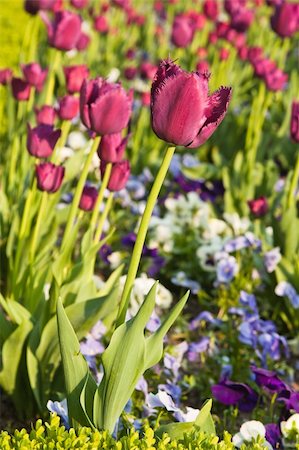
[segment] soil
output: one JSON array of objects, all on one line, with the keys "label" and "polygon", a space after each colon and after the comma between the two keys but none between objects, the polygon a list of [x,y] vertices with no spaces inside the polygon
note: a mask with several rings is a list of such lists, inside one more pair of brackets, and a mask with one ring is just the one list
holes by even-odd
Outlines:
[{"label": "soil", "polygon": [[27,421],[21,420],[17,418],[17,414],[15,410],[14,406],[8,397],[0,390],[0,431],[5,430],[9,432],[9,433],[13,433],[15,429],[19,430],[24,428],[30,432],[31,428],[32,421],[27,420]]}]

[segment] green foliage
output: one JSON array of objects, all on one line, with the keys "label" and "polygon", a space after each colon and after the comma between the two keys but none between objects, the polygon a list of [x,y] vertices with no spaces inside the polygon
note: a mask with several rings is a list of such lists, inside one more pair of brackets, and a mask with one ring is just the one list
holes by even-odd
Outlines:
[{"label": "green foliage", "polygon": [[[126,436],[122,437],[118,440],[113,439],[107,431],[94,431],[90,428],[86,427],[80,428],[76,432],[74,429],[66,430],[64,426],[60,426],[60,418],[53,414],[49,423],[38,420],[30,432],[27,432],[24,428],[20,431],[16,430],[12,436],[3,430],[0,435],[0,448],[3,450],[15,450],[19,449],[26,450],[74,449],[89,450],[105,449],[110,450],[170,450],[174,449],[179,450],[233,450],[234,447],[232,443],[230,434],[225,431],[223,441],[214,435],[209,436],[200,431],[196,430],[190,433],[186,433],[181,439],[171,439],[165,432],[161,438],[157,437],[151,428],[147,428],[142,432],[138,432],[131,429]],[[262,450],[266,448],[262,444],[244,444],[241,450]]]}]

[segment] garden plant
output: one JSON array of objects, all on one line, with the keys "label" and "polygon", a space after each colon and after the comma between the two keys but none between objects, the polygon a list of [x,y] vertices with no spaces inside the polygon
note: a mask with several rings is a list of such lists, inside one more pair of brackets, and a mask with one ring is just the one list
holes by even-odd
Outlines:
[{"label": "garden plant", "polygon": [[100,448],[115,449],[254,449],[299,448],[299,14],[297,0],[67,0],[2,0],[0,11],[2,44],[0,51],[0,396],[0,449]]}]

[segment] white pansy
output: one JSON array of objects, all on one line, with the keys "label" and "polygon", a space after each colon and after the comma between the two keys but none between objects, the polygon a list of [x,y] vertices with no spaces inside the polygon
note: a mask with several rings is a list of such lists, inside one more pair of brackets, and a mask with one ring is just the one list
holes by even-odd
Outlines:
[{"label": "white pansy", "polygon": [[121,264],[122,260],[122,256],[121,252],[112,252],[107,258],[110,264],[112,269],[115,269]]},{"label": "white pansy", "polygon": [[227,225],[224,221],[214,218],[210,218],[209,221],[209,226],[203,233],[203,237],[204,239],[209,240],[227,231]]},{"label": "white pansy", "polygon": [[235,447],[240,448],[243,443],[250,443],[255,441],[259,438],[264,438],[264,442],[261,444],[264,449],[274,450],[271,444],[265,440],[266,430],[263,424],[260,421],[252,420],[244,423],[242,425],[239,432],[234,435],[232,441]]},{"label": "white pansy", "polygon": [[87,144],[87,140],[83,132],[79,131],[72,131],[68,136],[67,142],[69,146],[70,147],[75,150],[80,149],[82,149]]},{"label": "white pansy", "polygon": [[224,213],[223,216],[226,221],[230,224],[233,229],[234,233],[237,235],[242,234],[247,231],[250,225],[250,220],[247,218],[240,218],[238,214],[236,213],[228,214],[230,213]]},{"label": "white pansy", "polygon": [[57,148],[57,155],[60,161],[61,162],[65,161],[65,160],[70,158],[74,155],[74,151],[72,148],[65,146],[61,148]]},{"label": "white pansy", "polygon": [[112,68],[107,77],[107,81],[110,83],[116,83],[120,76],[120,70],[117,68]]},{"label": "white pansy", "polygon": [[187,406],[186,408],[186,412],[184,412],[181,410],[177,411],[174,415],[176,419],[180,422],[194,422],[196,419],[199,413],[199,409],[195,409]]},{"label": "white pansy", "polygon": [[290,431],[294,429],[295,431],[296,429],[299,434],[299,414],[297,413],[289,417],[287,421],[282,421],[281,424],[281,431],[284,437],[287,437]]}]

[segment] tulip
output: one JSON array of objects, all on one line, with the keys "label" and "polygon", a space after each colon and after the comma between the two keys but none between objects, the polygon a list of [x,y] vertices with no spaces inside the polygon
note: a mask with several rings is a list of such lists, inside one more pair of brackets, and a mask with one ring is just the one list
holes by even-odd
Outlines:
[{"label": "tulip", "polygon": [[293,3],[289,3],[285,2],[280,5],[276,7],[274,15],[271,18],[271,25],[273,30],[282,38],[289,37],[296,33],[299,29],[299,4]]},{"label": "tulip", "polygon": [[85,79],[89,76],[89,71],[86,65],[76,65],[78,66],[74,66],[64,67],[64,75],[65,73],[67,91],[71,94],[78,92],[80,92],[81,87],[84,80]]},{"label": "tulip", "polygon": [[121,161],[128,141],[128,136],[122,139],[121,133],[112,134],[103,136],[100,143],[98,150],[98,154],[99,158],[107,163],[109,162],[114,163]]},{"label": "tulip", "polygon": [[284,72],[280,69],[276,68],[273,70],[265,73],[264,78],[264,80],[268,90],[275,92],[282,90],[285,86],[288,80],[288,74]]},{"label": "tulip", "polygon": [[[130,166],[129,161],[125,160],[124,161],[118,162],[112,165],[112,169],[107,188],[111,191],[118,191],[122,190],[125,186],[129,178],[130,174]],[[100,167],[102,178],[104,175],[106,167],[106,161],[101,161]]]},{"label": "tulip", "polygon": [[11,84],[12,88],[12,92],[15,99],[19,101],[26,101],[29,99],[30,95],[30,89],[31,89],[30,85],[27,81],[23,80],[20,78],[13,77],[12,80]]},{"label": "tulip", "polygon": [[27,128],[27,148],[30,154],[38,158],[45,158],[50,157],[52,153],[57,142],[61,134],[61,130],[54,130],[53,126],[43,124],[31,129],[30,125],[28,123]]},{"label": "tulip", "polygon": [[220,60],[224,60],[223,61],[228,59],[230,55],[230,51],[229,50],[225,48],[221,48],[219,52],[219,56]]},{"label": "tulip", "polygon": [[86,7],[88,5],[89,1],[90,0],[71,0],[71,4],[74,8],[78,9],[82,9]]},{"label": "tulip", "polygon": [[88,46],[90,43],[90,39],[89,35],[83,32],[81,32],[79,39],[76,45],[76,49],[80,51],[85,50]]},{"label": "tulip", "polygon": [[169,59],[160,63],[156,76],[152,85],[151,96],[151,112],[152,126],[154,131],[159,138],[175,145],[187,146],[193,148],[202,145],[214,132],[222,121],[226,114],[231,95],[231,88],[227,87],[222,87],[211,95],[208,92],[208,81],[209,77],[207,74],[193,73],[189,73],[183,70]]},{"label": "tulip", "polygon": [[38,11],[46,10],[51,11],[58,11],[62,6],[62,0],[25,0],[24,7],[25,9],[29,14],[33,15],[37,14]]},{"label": "tulip", "polygon": [[144,92],[142,93],[141,94],[141,101],[143,106],[150,106],[150,93],[148,92]]},{"label": "tulip", "polygon": [[217,18],[218,14],[218,7],[217,0],[205,0],[203,6],[203,11],[207,18],[213,21]]},{"label": "tulip", "polygon": [[53,125],[55,120],[56,114],[56,113],[55,109],[51,106],[47,105],[43,105],[40,109],[36,108],[35,107],[36,119],[38,125]]},{"label": "tulip", "polygon": [[99,32],[103,34],[104,34],[108,33],[109,29],[109,25],[107,19],[104,15],[100,15],[94,18],[94,28]]},{"label": "tulip", "polygon": [[57,166],[49,162],[41,163],[36,166],[37,186],[39,190],[48,192],[49,193],[55,193],[60,187],[62,183],[64,177],[65,169],[63,166]]},{"label": "tulip", "polygon": [[63,120],[71,120],[77,116],[79,112],[79,99],[80,98],[69,95],[67,95],[59,99],[59,107],[57,112],[60,119]]},{"label": "tulip", "polygon": [[10,81],[12,77],[12,70],[8,68],[4,69],[1,69],[0,72],[0,84],[3,85],[7,85]]},{"label": "tulip", "polygon": [[127,126],[129,121],[132,109],[132,100],[120,84],[110,83],[100,77],[93,80],[83,82],[80,92],[80,109],[81,119],[85,126],[100,135],[114,134],[119,132]]},{"label": "tulip", "polygon": [[295,142],[299,143],[299,102],[297,102],[293,101],[292,106],[291,118],[290,131],[291,137]]},{"label": "tulip", "polygon": [[172,43],[176,46],[181,48],[185,48],[192,42],[194,35],[195,30],[193,22],[186,14],[180,14],[175,17],[173,24],[171,38]]},{"label": "tulip", "polygon": [[137,68],[132,66],[128,67],[127,66],[124,70],[124,75],[127,80],[131,80],[134,79],[137,73]]},{"label": "tulip", "polygon": [[209,63],[207,61],[203,60],[204,61],[199,61],[196,66],[196,68],[197,72],[204,73],[208,73],[209,71]]},{"label": "tulip", "polygon": [[32,63],[30,64],[22,64],[21,66],[25,80],[32,86],[36,88],[40,91],[43,85],[48,72],[48,70],[42,70],[41,66],[37,63]]},{"label": "tulip", "polygon": [[49,44],[53,47],[59,50],[67,51],[75,48],[81,36],[81,20],[80,16],[76,14],[69,11],[63,10],[55,13],[54,21],[52,23],[46,14],[42,13],[41,12],[41,16],[44,21],[46,25],[47,29]]},{"label": "tulip", "polygon": [[253,11],[245,8],[241,8],[232,13],[231,18],[231,27],[239,32],[243,32],[247,30],[251,24],[254,18],[254,14]]},{"label": "tulip", "polygon": [[79,208],[82,210],[87,211],[91,211],[93,210],[98,196],[98,192],[96,188],[91,186],[84,186],[84,188],[80,199]]},{"label": "tulip", "polygon": [[265,215],[268,211],[269,208],[267,200],[264,196],[262,196],[256,199],[250,200],[247,202],[251,212],[255,217],[261,217]]},{"label": "tulip", "polygon": [[150,80],[154,80],[153,79],[157,71],[157,67],[156,65],[149,62],[143,62],[140,67],[140,74],[141,78]]}]

